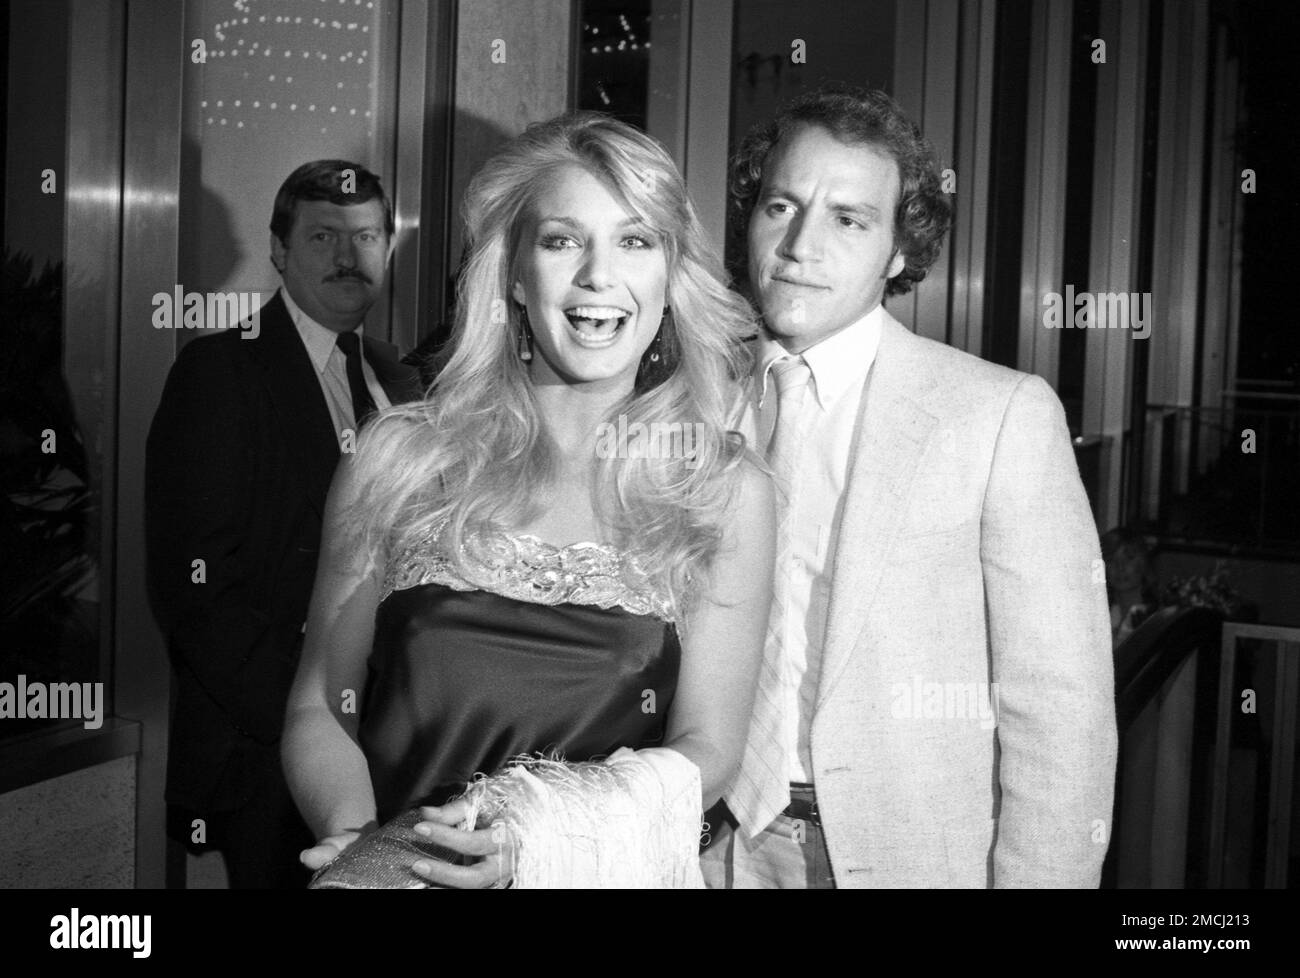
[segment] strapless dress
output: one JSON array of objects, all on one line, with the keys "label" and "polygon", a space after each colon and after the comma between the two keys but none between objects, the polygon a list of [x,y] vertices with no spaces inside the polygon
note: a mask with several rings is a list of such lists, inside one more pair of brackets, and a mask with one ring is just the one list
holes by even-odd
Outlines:
[{"label": "strapless dress", "polygon": [[533,537],[490,530],[468,536],[461,546],[463,568],[459,568],[444,548],[440,526],[428,538],[396,555],[387,568],[375,622],[375,632],[360,720],[359,741],[369,765],[380,824],[417,805],[439,805],[462,791],[476,773],[494,774],[516,755],[546,753],[572,761],[600,760],[621,747],[638,749],[662,744],[678,677],[680,646],[669,603],[642,575],[634,555],[603,544],[583,543],[559,547]]}]

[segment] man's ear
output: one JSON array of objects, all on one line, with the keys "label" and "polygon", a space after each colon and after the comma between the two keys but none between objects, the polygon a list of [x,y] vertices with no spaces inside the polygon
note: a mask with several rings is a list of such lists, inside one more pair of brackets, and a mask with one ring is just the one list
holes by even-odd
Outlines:
[{"label": "man's ear", "polygon": [[271,261],[278,271],[283,274],[286,262],[286,250],[283,244],[275,233],[270,234]]},{"label": "man's ear", "polygon": [[899,249],[895,247],[885,278],[892,279],[903,271],[906,262],[905,257]]}]

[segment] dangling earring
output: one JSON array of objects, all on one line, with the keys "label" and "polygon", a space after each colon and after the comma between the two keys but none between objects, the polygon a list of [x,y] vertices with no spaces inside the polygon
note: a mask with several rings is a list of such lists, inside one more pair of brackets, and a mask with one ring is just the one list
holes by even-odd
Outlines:
[{"label": "dangling earring", "polygon": [[640,393],[653,389],[668,378],[676,368],[678,358],[677,345],[674,333],[675,327],[670,308],[665,305],[660,326],[650,345],[643,354],[638,367],[635,388]]},{"label": "dangling earring", "polygon": [[666,326],[671,328],[672,322],[672,315],[670,307],[665,306],[663,310],[661,325],[652,342],[649,359],[653,363],[658,363],[661,358],[660,352],[661,344],[661,340]]},{"label": "dangling earring", "polygon": [[533,357],[531,331],[526,308],[522,304],[519,308],[520,322],[520,332],[519,359],[524,362],[529,362]]}]

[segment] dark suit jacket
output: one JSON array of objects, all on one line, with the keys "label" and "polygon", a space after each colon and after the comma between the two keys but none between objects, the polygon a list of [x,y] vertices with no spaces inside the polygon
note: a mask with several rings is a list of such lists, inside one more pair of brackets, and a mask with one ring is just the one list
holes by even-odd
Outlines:
[{"label": "dark suit jacket", "polygon": [[[148,437],[146,469],[147,542],[151,591],[155,613],[165,633],[175,674],[168,771],[167,800],[191,809],[219,811],[237,807],[262,784],[242,771],[255,756],[263,767],[273,765],[315,575],[324,502],[341,451],[318,377],[279,292],[260,311],[260,335],[249,340],[236,329],[187,343],[173,365]],[[396,347],[365,337],[364,352],[392,403],[420,396],[416,371],[398,361]],[[204,561],[205,581],[198,582],[194,561]]]}]

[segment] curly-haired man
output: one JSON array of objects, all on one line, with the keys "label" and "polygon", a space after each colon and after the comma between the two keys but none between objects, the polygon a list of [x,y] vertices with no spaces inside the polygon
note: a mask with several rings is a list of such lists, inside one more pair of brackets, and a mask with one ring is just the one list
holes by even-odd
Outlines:
[{"label": "curly-haired man", "polygon": [[932,153],[915,127],[885,93],[838,87],[810,93],[749,134],[732,169],[732,192],[747,234],[749,279],[766,328],[757,341],[754,393],[759,435],[778,485],[778,561],[764,667],[741,772],[725,798],[731,817],[713,824],[705,865],[711,884],[739,887],[1096,886],[1109,835],[1116,746],[1108,617],[1097,538],[1059,402],[1046,382],[914,335],[888,314],[881,302],[921,281],[939,253],[951,213]]}]

